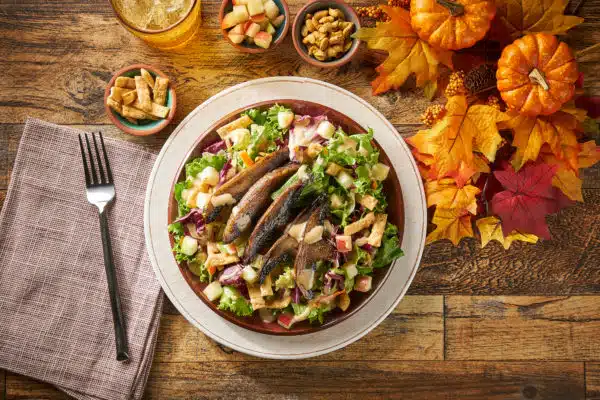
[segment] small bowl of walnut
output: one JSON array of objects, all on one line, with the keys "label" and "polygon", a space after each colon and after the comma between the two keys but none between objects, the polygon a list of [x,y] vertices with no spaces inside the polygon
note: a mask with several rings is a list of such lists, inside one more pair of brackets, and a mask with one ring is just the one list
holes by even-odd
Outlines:
[{"label": "small bowl of walnut", "polygon": [[329,68],[338,67],[347,63],[356,53],[360,43],[359,39],[354,39],[350,36],[360,27],[359,18],[352,8],[342,0],[331,0],[323,1],[317,0],[308,3],[298,12],[293,22],[292,33],[294,45],[298,53],[306,62],[319,67]]}]

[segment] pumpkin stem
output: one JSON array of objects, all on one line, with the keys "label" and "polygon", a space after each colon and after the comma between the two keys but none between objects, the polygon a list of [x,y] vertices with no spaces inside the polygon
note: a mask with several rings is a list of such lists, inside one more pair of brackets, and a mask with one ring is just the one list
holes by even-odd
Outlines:
[{"label": "pumpkin stem", "polygon": [[451,16],[459,16],[464,14],[464,6],[461,4],[448,0],[436,0],[437,3],[447,8],[450,12]]},{"label": "pumpkin stem", "polygon": [[549,86],[543,73],[536,68],[535,68],[529,73],[529,77],[531,81],[541,86],[545,91],[549,91]]}]

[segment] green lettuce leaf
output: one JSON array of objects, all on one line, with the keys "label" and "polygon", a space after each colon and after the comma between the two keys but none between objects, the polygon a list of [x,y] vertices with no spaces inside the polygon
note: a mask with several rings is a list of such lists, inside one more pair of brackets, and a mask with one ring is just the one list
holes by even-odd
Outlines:
[{"label": "green lettuce leaf", "polygon": [[382,245],[377,251],[373,260],[372,267],[375,268],[381,268],[387,266],[396,259],[404,255],[404,254],[400,246],[398,235],[398,230],[396,226],[390,223],[387,223],[382,240]]},{"label": "green lettuce leaf", "polygon": [[248,316],[252,315],[253,311],[252,305],[241,295],[237,289],[231,286],[223,286],[223,292],[218,306],[219,310],[230,311],[234,313],[239,316]]}]

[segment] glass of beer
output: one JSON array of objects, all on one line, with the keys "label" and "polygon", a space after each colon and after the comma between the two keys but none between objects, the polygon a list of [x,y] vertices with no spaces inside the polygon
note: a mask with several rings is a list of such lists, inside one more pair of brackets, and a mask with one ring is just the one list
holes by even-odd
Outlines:
[{"label": "glass of beer", "polygon": [[200,26],[200,0],[110,0],[111,4],[121,24],[128,30],[151,45],[161,49],[171,49],[183,46],[194,38]]}]

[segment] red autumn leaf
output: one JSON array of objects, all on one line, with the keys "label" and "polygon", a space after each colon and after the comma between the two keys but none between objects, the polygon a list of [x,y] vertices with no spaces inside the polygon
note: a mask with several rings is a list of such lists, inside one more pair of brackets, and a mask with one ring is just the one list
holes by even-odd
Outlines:
[{"label": "red autumn leaf", "polygon": [[495,194],[491,202],[492,212],[501,218],[504,235],[507,236],[515,230],[536,235],[543,238],[550,239],[550,233],[546,221],[546,215],[556,213],[561,209],[573,203],[557,188],[553,186],[552,181],[558,166],[539,163],[534,164],[528,163],[516,173],[510,165],[503,171],[495,171],[494,175],[506,190]]}]

